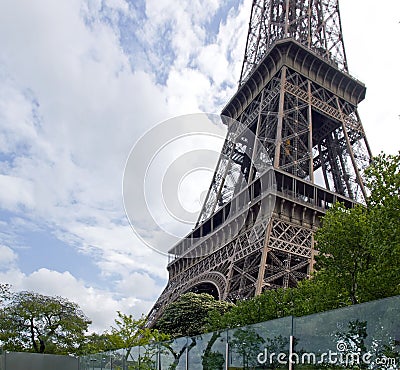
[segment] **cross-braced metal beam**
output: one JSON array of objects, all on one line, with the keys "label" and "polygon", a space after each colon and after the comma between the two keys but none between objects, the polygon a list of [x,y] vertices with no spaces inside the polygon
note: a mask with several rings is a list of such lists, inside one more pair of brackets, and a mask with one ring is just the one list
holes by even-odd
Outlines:
[{"label": "cross-braced metal beam", "polygon": [[339,0],[253,0],[248,35],[240,79],[241,85],[257,66],[275,42],[287,38],[292,38],[317,53],[324,58],[334,63],[342,70],[348,71],[341,26],[339,7]]}]

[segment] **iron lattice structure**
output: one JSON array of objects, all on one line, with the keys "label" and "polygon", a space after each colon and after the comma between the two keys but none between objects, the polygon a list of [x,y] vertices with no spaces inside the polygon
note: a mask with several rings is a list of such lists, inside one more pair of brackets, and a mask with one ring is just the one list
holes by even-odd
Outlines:
[{"label": "iron lattice structure", "polygon": [[[299,281],[308,277],[312,271],[315,252],[313,234],[320,225],[320,218],[334,202],[339,201],[350,207],[364,199],[366,195],[361,175],[370,162],[371,153],[357,109],[358,104],[365,98],[366,87],[348,73],[346,58],[342,35],[338,0],[254,0],[243,66],[238,90],[222,111],[222,116],[240,122],[243,129],[230,125],[212,181],[195,229],[170,251],[173,259],[168,265],[169,283],[149,314],[151,322],[155,322],[165,306],[187,291],[208,292],[220,299],[234,301],[251,297],[267,289],[296,286]],[[271,172],[276,180],[271,182]]]},{"label": "iron lattice structure", "polygon": [[343,40],[339,9],[339,0],[262,0],[252,2],[251,16],[244,59],[240,79],[240,85],[244,82],[277,40],[292,38],[316,53],[326,60],[335,63],[341,70],[348,71],[346,56]]}]

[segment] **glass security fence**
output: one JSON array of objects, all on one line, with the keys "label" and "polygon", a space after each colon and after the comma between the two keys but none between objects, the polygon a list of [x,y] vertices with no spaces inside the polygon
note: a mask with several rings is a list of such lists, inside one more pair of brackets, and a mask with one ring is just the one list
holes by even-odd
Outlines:
[{"label": "glass security fence", "polygon": [[179,338],[172,341],[160,343],[160,355],[159,368],[155,367],[154,369],[170,369],[183,370],[187,368],[187,360],[188,350],[197,344],[190,338]]},{"label": "glass security fence", "polygon": [[336,369],[400,369],[400,296],[381,300],[348,307],[341,309],[294,319],[294,360],[299,364],[295,369],[319,369],[323,368]]},{"label": "glass security fence", "polygon": [[239,328],[228,331],[228,369],[254,369],[275,368],[273,369],[284,368],[277,361],[276,357],[279,352],[288,355],[290,350],[289,345],[292,332],[292,317],[288,317]]},{"label": "glass security fence", "polygon": [[204,334],[191,338],[179,338],[172,341],[151,344],[144,346],[80,357],[80,370],[112,369],[117,370],[158,370],[185,369],[202,370],[275,369],[400,369],[400,296],[389,298],[299,318],[288,317],[238,328]]},{"label": "glass security fence", "polygon": [[[126,364],[126,350],[114,350],[116,351],[111,351],[95,354],[80,357],[80,364],[79,369],[84,370],[115,369],[113,370],[121,369],[127,369]],[[132,349],[133,352],[136,348],[136,347]]]},{"label": "glass security fence", "polygon": [[227,352],[227,331],[218,331],[220,332],[208,333],[194,338],[195,344],[188,352],[188,368],[199,369],[223,369],[226,362]]}]

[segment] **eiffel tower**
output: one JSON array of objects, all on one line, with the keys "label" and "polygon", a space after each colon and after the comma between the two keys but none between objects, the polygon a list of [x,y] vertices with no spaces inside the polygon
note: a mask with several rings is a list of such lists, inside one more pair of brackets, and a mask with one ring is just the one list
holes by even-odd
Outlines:
[{"label": "eiffel tower", "polygon": [[[221,112],[224,118],[240,122],[241,129],[231,124],[210,186],[195,229],[168,252],[175,257],[168,263],[169,279],[168,284],[148,316],[153,324],[162,313],[165,306],[186,292],[206,292],[221,300],[235,301],[250,298],[268,289],[295,287],[300,280],[308,278],[312,272],[315,252],[313,235],[327,209],[338,201],[349,207],[364,200],[366,194],[361,175],[370,162],[371,153],[357,109],[358,104],[365,98],[366,86],[349,74],[342,32],[338,0],[254,0],[238,90]],[[234,208],[241,211],[232,213]]]}]

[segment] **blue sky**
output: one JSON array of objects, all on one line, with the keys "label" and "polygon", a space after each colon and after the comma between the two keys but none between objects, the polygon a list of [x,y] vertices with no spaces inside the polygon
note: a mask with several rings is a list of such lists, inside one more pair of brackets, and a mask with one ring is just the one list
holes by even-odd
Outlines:
[{"label": "blue sky", "polygon": [[[157,123],[174,116],[204,111],[217,113],[234,92],[240,72],[251,5],[251,1],[227,0],[182,1],[72,0],[2,1],[0,8],[0,281],[12,284],[15,290],[28,289],[46,294],[61,295],[77,302],[93,321],[93,331],[110,327],[117,310],[138,315],[148,311],[166,284],[166,258],[146,247],[134,234],[125,215],[122,196],[122,180],[125,163],[131,148],[141,135]],[[399,54],[400,6],[396,0],[387,1],[385,16],[376,19],[372,1],[341,1],[344,38],[350,70],[367,85],[367,100],[360,105],[361,117],[374,154],[382,150],[393,153],[399,149],[399,117],[398,98],[395,86],[400,83],[397,71]]]}]

